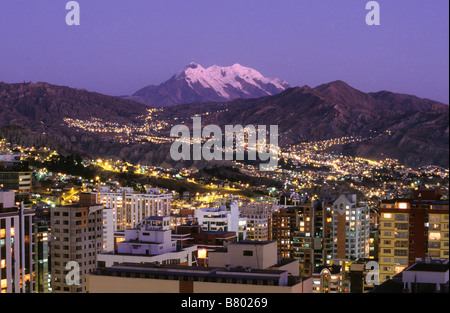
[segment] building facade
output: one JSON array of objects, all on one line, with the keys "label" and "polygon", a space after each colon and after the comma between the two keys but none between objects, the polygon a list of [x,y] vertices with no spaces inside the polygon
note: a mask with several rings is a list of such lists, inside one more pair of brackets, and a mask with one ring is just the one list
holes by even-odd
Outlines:
[{"label": "building facade", "polygon": [[301,274],[305,276],[311,276],[318,267],[329,264],[332,257],[331,246],[331,229],[332,225],[331,210],[331,205],[324,202],[316,201],[302,204],[297,207],[298,213],[298,228],[294,231],[293,238],[293,257],[299,260]]},{"label": "building facade", "polygon": [[194,212],[194,216],[198,224],[202,226],[202,230],[207,231],[231,231],[236,232],[238,240],[242,240],[246,239],[247,229],[247,218],[241,216],[240,214],[238,201],[232,200],[230,204],[224,205],[218,208],[206,208],[196,209]]},{"label": "building facade", "polygon": [[269,240],[269,223],[271,219],[272,213],[279,207],[267,201],[257,201],[241,208],[241,216],[247,218],[247,231],[246,240],[254,240],[265,241]]},{"label": "building facade", "polygon": [[132,188],[125,187],[117,191],[112,191],[107,187],[100,187],[98,194],[98,201],[106,208],[111,210],[104,210],[105,232],[105,241],[103,247],[105,251],[114,251],[114,232],[137,227],[138,224],[148,217],[153,216],[170,216],[172,194],[159,193],[158,189],[147,189],[146,193],[137,193],[133,192]]},{"label": "building facade", "polygon": [[51,228],[52,232],[51,245],[51,266],[52,292],[59,293],[82,293],[86,292],[86,275],[96,268],[97,254],[103,251],[103,206],[97,204],[96,194],[91,194],[85,193],[80,195],[80,200],[78,205],[51,208]]},{"label": "building facade", "polygon": [[270,230],[271,230],[270,236],[270,240],[277,242],[277,253],[281,255],[281,257],[286,258],[293,258],[293,250],[294,252],[293,243],[293,239],[294,233],[298,230],[299,220],[299,210],[295,207],[289,207],[287,208],[281,208],[276,212],[272,213]]},{"label": "building facade", "polygon": [[298,260],[283,260],[278,258],[276,251],[276,242],[250,241],[246,240],[228,244],[226,248],[210,253],[210,263],[208,267],[166,265],[138,264],[123,263],[107,268],[101,269],[89,275],[88,292],[97,293],[122,293],[126,292],[153,293],[238,293],[312,293],[312,279],[298,276]]},{"label": "building facade", "polygon": [[51,233],[50,228],[47,221],[43,219],[38,219],[36,218],[34,222],[34,253],[35,275],[35,293],[51,293],[51,284],[50,261],[49,257],[50,253],[50,241]]},{"label": "building facade", "polygon": [[333,204],[332,217],[333,223],[331,236],[332,238],[332,259],[338,261],[356,261],[354,260],[369,258],[370,252],[370,222],[369,207],[358,205],[356,195],[351,194],[349,195],[341,195]]},{"label": "building facade", "polygon": [[34,211],[25,209],[22,203],[18,208],[14,203],[15,196],[14,191],[8,191],[0,189],[0,285],[1,293],[33,293],[35,288],[33,258],[34,246],[33,233],[34,229],[33,222]]},{"label": "building facade", "polygon": [[136,228],[124,230],[124,240],[117,243],[117,249],[112,252],[101,253],[97,255],[97,263],[98,267],[109,267],[115,264],[122,263],[150,263],[166,265],[167,264],[180,264],[190,266],[195,263],[195,256],[197,252],[197,247],[193,245],[178,246],[176,240],[172,239],[170,227],[170,217],[165,217],[154,216],[144,219]]},{"label": "building facade", "polygon": [[441,193],[437,190],[416,190],[412,198],[396,199],[382,201],[379,208],[380,220],[379,249],[380,277],[380,282],[384,282],[414,263],[419,258],[449,258],[449,207],[448,200],[441,200]]},{"label": "building facade", "polygon": [[313,293],[342,293],[344,290],[344,281],[345,273],[342,266],[336,265],[331,265],[327,266],[321,266],[316,268],[312,276],[313,284]]}]

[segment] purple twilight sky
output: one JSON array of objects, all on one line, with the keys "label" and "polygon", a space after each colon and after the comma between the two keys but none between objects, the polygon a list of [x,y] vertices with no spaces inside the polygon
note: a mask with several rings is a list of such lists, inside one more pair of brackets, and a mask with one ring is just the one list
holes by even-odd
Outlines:
[{"label": "purple twilight sky", "polygon": [[81,10],[80,26],[66,26],[66,0],[0,0],[0,81],[11,83],[27,81],[43,81],[113,95],[128,95],[147,85],[162,83],[193,60],[205,67],[213,65],[229,66],[236,63],[256,69],[268,77],[277,77],[288,81],[291,86],[314,86],[339,79],[364,92],[385,90],[409,94],[449,103],[449,0],[380,0],[381,26],[368,26],[365,21],[367,0],[153,0],[78,0]]}]

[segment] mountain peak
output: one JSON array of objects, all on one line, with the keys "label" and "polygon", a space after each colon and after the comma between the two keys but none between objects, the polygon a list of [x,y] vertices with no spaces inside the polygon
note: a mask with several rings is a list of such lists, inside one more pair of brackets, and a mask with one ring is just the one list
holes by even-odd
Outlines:
[{"label": "mountain peak", "polygon": [[133,95],[135,97],[141,97],[145,103],[154,106],[166,106],[196,102],[223,102],[239,98],[255,98],[274,95],[284,91],[289,88],[289,84],[285,81],[277,78],[270,78],[264,77],[261,73],[256,70],[237,63],[227,67],[216,65],[206,68],[195,62],[191,62],[182,70],[176,73],[172,78],[158,86],[149,86],[140,90]]},{"label": "mountain peak", "polygon": [[191,61],[193,62],[190,62],[185,68],[185,69],[192,68],[190,69],[195,69],[199,67],[201,67],[198,63]]},{"label": "mountain peak", "polygon": [[322,84],[314,88],[314,89],[322,91],[324,90],[331,89],[351,89],[355,90],[355,89],[345,82],[341,80],[336,80],[331,82],[323,84]]}]

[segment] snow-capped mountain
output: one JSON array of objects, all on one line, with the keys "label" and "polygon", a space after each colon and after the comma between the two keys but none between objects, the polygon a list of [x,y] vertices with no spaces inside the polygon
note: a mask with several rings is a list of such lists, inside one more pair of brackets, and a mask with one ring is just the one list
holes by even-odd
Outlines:
[{"label": "snow-capped mountain", "polygon": [[181,71],[172,76],[169,80],[157,86],[153,85],[148,86],[136,92],[130,99],[142,102],[152,106],[159,107],[198,102],[222,102],[232,100],[238,98],[256,98],[278,94],[290,87],[287,82],[276,78],[267,78],[257,71],[253,69],[237,64],[227,67],[223,67],[215,65],[208,68],[205,68],[196,63],[192,62]]}]

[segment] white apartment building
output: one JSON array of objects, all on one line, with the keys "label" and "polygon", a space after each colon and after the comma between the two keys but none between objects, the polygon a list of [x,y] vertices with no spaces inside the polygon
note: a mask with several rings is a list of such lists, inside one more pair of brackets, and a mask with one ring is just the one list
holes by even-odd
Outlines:
[{"label": "white apartment building", "polygon": [[197,251],[197,246],[186,246],[182,248],[178,249],[176,240],[172,240],[170,226],[170,217],[151,216],[142,221],[136,228],[124,230],[124,241],[118,242],[116,251],[100,254],[97,257],[98,267],[109,267],[115,264],[122,263],[157,263],[165,265],[168,264],[184,264],[190,266],[194,263],[193,258]]},{"label": "white apartment building", "polygon": [[219,208],[208,208],[196,209],[194,212],[194,216],[197,220],[198,224],[202,226],[202,230],[207,231],[235,231],[238,239],[238,241],[246,239],[247,229],[247,217],[240,217],[239,205],[237,200],[232,200],[230,204],[223,205]]},{"label": "white apartment building", "polygon": [[343,261],[352,261],[364,258],[369,258],[370,221],[369,214],[369,208],[366,206],[359,206],[355,194],[351,194],[349,195],[341,195],[333,204],[332,216],[333,220],[332,233],[332,259]]},{"label": "white apartment building", "polygon": [[259,201],[240,208],[241,216],[247,218],[247,229],[246,240],[254,240],[265,241],[269,240],[269,220],[273,212],[278,209],[279,205],[275,205],[267,201]]},{"label": "white apartment building", "polygon": [[115,191],[111,191],[109,187],[100,187],[98,194],[98,202],[107,208],[104,212],[104,243],[103,247],[104,251],[113,251],[114,247],[114,232],[134,228],[146,218],[152,216],[170,216],[172,194],[165,194],[159,193],[159,189],[150,188],[144,193],[134,193],[131,187],[125,187]]}]

